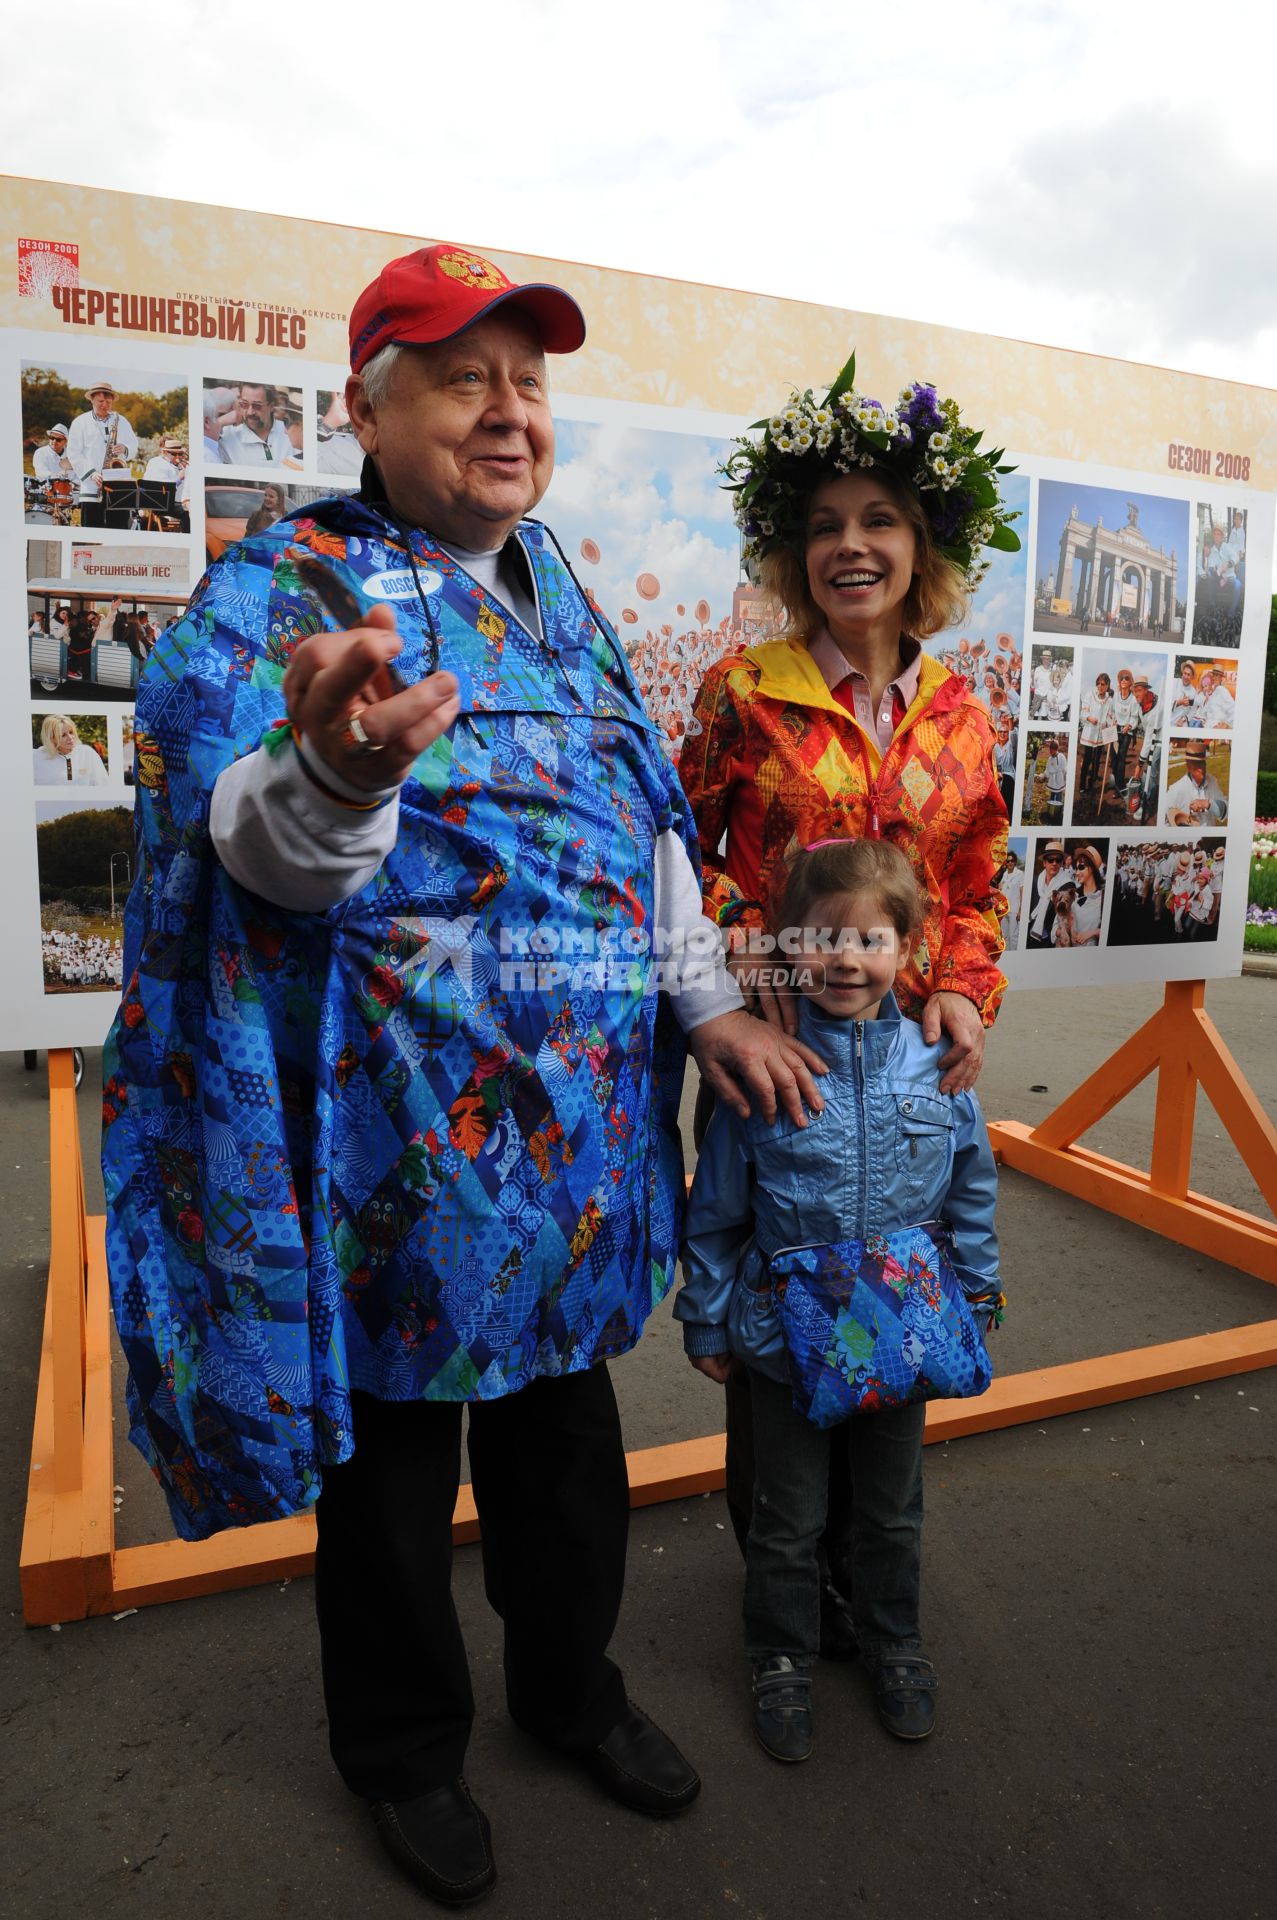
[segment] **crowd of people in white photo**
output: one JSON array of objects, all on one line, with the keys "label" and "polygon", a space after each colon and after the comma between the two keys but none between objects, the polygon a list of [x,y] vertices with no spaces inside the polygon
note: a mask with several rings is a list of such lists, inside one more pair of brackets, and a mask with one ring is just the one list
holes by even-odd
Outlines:
[{"label": "crowd of people in white photo", "polygon": [[1226,850],[1220,841],[1191,843],[1143,842],[1119,847],[1116,858],[1117,893],[1113,904],[1110,943],[1123,944],[1131,940],[1154,941],[1213,938],[1219,918]]},{"label": "crowd of people in white photo", "polygon": [[59,928],[45,928],[42,933],[42,960],[46,987],[61,987],[65,989],[104,988],[119,988],[122,982],[122,944],[121,939]]}]

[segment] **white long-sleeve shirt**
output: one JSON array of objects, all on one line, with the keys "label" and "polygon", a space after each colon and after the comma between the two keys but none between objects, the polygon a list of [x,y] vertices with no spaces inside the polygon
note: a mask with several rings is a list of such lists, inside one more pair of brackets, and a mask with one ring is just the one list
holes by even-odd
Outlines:
[{"label": "white long-sleeve shirt", "polygon": [[1167,823],[1174,824],[1172,817],[1176,812],[1186,812],[1202,823],[1220,824],[1228,819],[1228,801],[1215,777],[1208,772],[1204,782],[1199,785],[1186,773],[1169,787],[1165,801],[1165,818]]},{"label": "white long-sleeve shirt", "polygon": [[66,453],[59,454],[52,446],[41,446],[35,450],[32,463],[35,476],[40,479],[45,480],[72,476],[74,471],[71,461]]},{"label": "white long-sleeve shirt", "polygon": [[137,437],[129,421],[121,415],[113,413],[102,419],[90,411],[79,415],[71,422],[66,453],[82,483],[82,492],[95,499],[101,490],[98,479],[114,423],[114,442],[122,448],[129,460],[136,458],[138,447]]}]

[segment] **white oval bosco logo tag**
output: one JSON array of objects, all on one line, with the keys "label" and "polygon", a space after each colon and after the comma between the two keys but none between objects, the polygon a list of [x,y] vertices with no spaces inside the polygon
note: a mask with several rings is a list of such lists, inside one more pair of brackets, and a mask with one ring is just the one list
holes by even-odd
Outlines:
[{"label": "white oval bosco logo tag", "polygon": [[[367,597],[377,600],[417,599],[417,588],[412,572],[406,569],[402,571],[388,571],[370,576],[361,583]],[[442,584],[442,576],[432,569],[422,568],[420,572],[420,587],[427,596],[437,592]]]}]

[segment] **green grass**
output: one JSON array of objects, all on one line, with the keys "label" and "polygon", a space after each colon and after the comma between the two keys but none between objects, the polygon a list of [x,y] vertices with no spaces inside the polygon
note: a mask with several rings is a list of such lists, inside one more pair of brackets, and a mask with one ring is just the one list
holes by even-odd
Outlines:
[{"label": "green grass", "polygon": [[1246,924],[1244,930],[1244,952],[1277,953],[1277,926]]},{"label": "green grass", "polygon": [[1248,898],[1249,902],[1267,908],[1277,908],[1277,857],[1251,860]]}]

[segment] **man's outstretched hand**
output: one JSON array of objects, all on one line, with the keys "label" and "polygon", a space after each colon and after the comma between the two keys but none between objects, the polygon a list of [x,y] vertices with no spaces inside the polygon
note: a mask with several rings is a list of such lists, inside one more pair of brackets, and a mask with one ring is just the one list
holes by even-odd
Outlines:
[{"label": "man's outstretched hand", "polygon": [[[285,675],[284,692],[290,720],[327,764],[357,786],[373,791],[399,786],[420,754],[456,720],[460,704],[457,682],[452,674],[440,671],[387,697],[379,698],[372,682],[402,648],[390,607],[372,608],[362,626],[349,631],[317,633],[298,645]],[[362,745],[352,736],[349,723],[354,711],[373,751]]]},{"label": "man's outstretched hand", "polygon": [[781,1109],[798,1128],[807,1126],[807,1111],[820,1112],[824,1104],[815,1079],[829,1070],[825,1062],[812,1049],[769,1024],[740,1010],[704,1022],[689,1035],[689,1044],[701,1074],[718,1099],[744,1119],[755,1107],[771,1123]]}]

